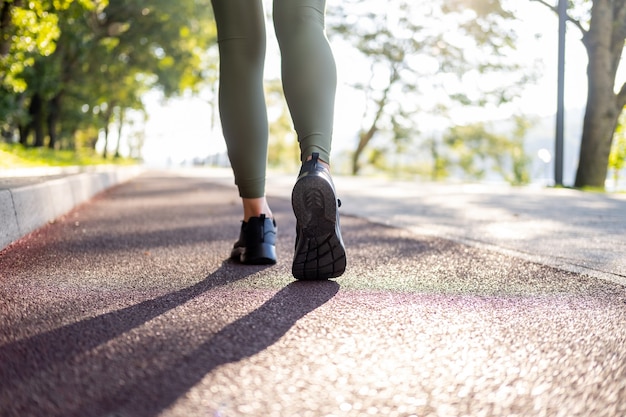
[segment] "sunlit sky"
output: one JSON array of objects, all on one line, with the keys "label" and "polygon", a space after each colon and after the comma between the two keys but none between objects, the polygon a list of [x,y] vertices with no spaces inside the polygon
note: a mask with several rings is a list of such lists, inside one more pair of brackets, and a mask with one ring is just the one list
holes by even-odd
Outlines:
[{"label": "sunlit sky", "polygon": [[[225,145],[219,126],[211,127],[211,113],[213,109],[206,98],[187,96],[163,103],[155,92],[146,99],[149,118],[145,129],[146,137],[143,153],[146,162],[153,165],[161,165],[170,162],[176,163],[225,151]],[[556,109],[558,18],[545,7],[533,2],[517,2],[519,18],[530,29],[519,34],[518,54],[530,63],[539,59],[544,67],[543,75],[535,85],[529,85],[516,107],[503,108],[497,111],[489,110],[488,114],[479,111],[471,112],[464,110],[458,112],[455,122],[462,123],[490,119],[503,119],[515,112],[544,116],[554,114]],[[332,43],[338,70],[338,85],[333,145],[333,153],[353,148],[363,112],[362,97],[346,84],[354,77],[355,67],[353,57]],[[586,53],[580,41],[580,34],[574,27],[569,27],[566,48],[566,107],[572,109],[584,108],[586,99]],[[272,27],[268,25],[268,49],[265,74],[266,79],[275,79],[280,77],[280,58]],[[626,79],[625,68],[622,64],[620,79]],[[538,32],[542,34],[539,39],[534,35]],[[422,130],[434,128],[426,126]]]}]

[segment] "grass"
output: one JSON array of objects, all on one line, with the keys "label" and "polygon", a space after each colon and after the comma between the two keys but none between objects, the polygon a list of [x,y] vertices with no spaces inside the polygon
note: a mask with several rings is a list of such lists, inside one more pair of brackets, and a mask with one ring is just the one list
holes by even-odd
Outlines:
[{"label": "grass", "polygon": [[103,165],[107,164],[126,165],[136,164],[138,162],[129,158],[105,159],[93,151],[87,150],[72,151],[70,150],[53,150],[45,147],[41,148],[32,148],[17,144],[0,143],[0,169],[30,168],[33,167],[57,167],[80,166]]}]

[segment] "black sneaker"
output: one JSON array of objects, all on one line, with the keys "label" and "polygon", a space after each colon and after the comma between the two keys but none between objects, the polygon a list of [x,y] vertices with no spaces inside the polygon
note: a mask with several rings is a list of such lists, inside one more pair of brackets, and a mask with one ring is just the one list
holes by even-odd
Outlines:
[{"label": "black sneaker", "polygon": [[304,162],[292,193],[292,205],[297,222],[295,251],[292,267],[292,275],[299,280],[321,280],[339,277],[344,273],[346,266],[346,254],[340,230],[339,217],[339,202],[336,197],[334,185],[328,169],[318,161],[319,153],[313,153],[311,160]]},{"label": "black sneaker", "polygon": [[275,246],[277,231],[276,222],[272,219],[266,218],[265,214],[261,214],[260,217],[251,217],[248,222],[242,222],[241,230],[239,240],[235,243],[231,253],[231,259],[234,259],[244,264],[263,265],[276,263],[276,257]]}]

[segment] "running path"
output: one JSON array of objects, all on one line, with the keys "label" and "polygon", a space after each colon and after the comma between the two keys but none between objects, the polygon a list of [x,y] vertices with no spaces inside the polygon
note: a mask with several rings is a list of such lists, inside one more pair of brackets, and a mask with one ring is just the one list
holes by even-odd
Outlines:
[{"label": "running path", "polygon": [[626,415],[626,288],[619,284],[566,272],[490,251],[344,216],[342,224],[350,264],[343,278],[326,282],[294,282],[289,271],[296,227],[288,199],[271,200],[279,227],[279,263],[271,267],[240,266],[225,260],[239,231],[240,210],[236,191],[201,178],[187,178],[152,172],[111,190],[0,252],[0,416],[13,416],[457,416],[461,415],[618,416]]}]

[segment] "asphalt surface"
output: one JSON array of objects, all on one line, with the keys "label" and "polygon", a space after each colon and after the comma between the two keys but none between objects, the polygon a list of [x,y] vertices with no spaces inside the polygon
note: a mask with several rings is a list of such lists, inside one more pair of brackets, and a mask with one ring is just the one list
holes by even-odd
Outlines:
[{"label": "asphalt surface", "polygon": [[[579,247],[572,256],[553,248],[549,254],[528,250],[540,232],[523,234],[521,244],[507,243],[503,220],[488,214],[465,232],[454,232],[462,213],[470,213],[490,198],[449,189],[450,217],[435,209],[436,195],[415,191],[425,202],[406,200],[393,215],[389,211],[399,198],[371,200],[377,184],[358,194],[358,187],[342,189],[342,226],[349,264],[345,275],[335,281],[294,283],[290,271],[296,224],[288,201],[277,180],[270,201],[279,226],[278,264],[271,267],[241,266],[226,259],[239,231],[240,209],[234,186],[223,184],[223,178],[151,172],[110,189],[0,251],[0,416],[574,416],[626,416],[626,287],[621,283],[624,247],[613,247],[621,238],[621,198],[603,200],[602,219],[566,236],[574,249],[583,235],[598,237],[615,223],[609,242],[614,249],[599,261]],[[509,230],[525,230],[516,222],[541,222],[546,216],[527,217],[532,205],[509,220]],[[565,265],[560,269],[532,257],[539,256]],[[501,232],[489,235],[489,217]],[[588,201],[586,195],[576,195],[570,201]],[[508,213],[493,201],[490,209]],[[430,213],[428,225],[420,219]]]}]

